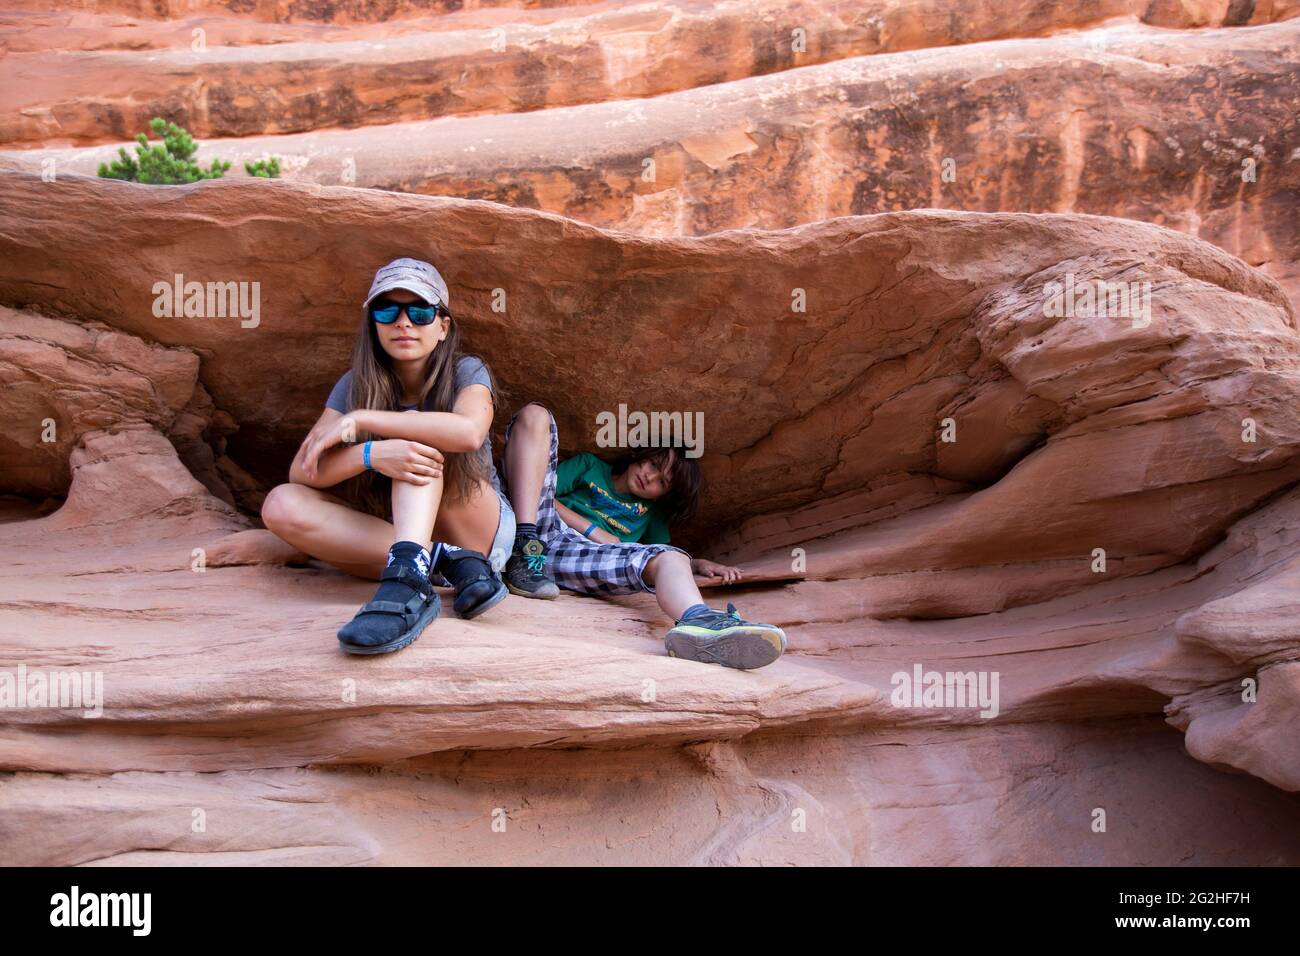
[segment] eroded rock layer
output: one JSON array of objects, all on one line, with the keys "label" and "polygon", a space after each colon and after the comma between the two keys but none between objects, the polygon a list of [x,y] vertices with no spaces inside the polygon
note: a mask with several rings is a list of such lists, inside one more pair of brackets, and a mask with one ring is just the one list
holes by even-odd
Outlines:
[{"label": "eroded rock layer", "polygon": [[[91,29],[93,19],[46,13],[6,14],[15,34],[7,43],[13,55],[0,60],[0,145],[85,145],[130,139],[160,114],[205,138],[296,132],[320,128],[368,126],[448,115],[515,112],[633,97],[646,97],[862,55],[962,44],[1086,27],[1151,10],[1147,0],[1119,0],[1079,5],[977,3],[954,19],[940,0],[911,0],[871,8],[853,0],[734,0],[721,4],[674,0],[661,3],[614,3],[530,11],[489,8],[367,26],[259,25],[246,19],[212,18],[158,23],[126,21]],[[1284,7],[1223,16],[1215,21],[1235,26],[1284,19],[1294,12]],[[98,52],[83,48],[111,42],[126,49]],[[47,50],[71,45],[78,51],[51,58]],[[1204,25],[1193,17],[1167,24],[1162,25]]]},{"label": "eroded rock layer", "polygon": [[[377,768],[302,768],[207,774],[126,772],[103,776],[18,773],[0,782],[0,797],[10,809],[0,819],[6,862],[23,864],[138,865],[486,865],[1164,865],[1289,865],[1300,855],[1293,798],[1260,783],[1215,772],[1178,753],[1177,734],[1154,721],[1128,720],[1092,723],[1012,725],[1003,734],[917,731],[854,737],[808,737],[604,752],[538,751],[445,753]],[[1109,810],[1105,834],[1089,829],[1098,807]],[[195,830],[196,809],[203,811],[203,830]],[[38,846],[25,837],[46,833]]]},{"label": "eroded rock layer", "polygon": [[[414,248],[436,261],[454,287],[469,344],[489,359],[510,395],[555,406],[567,449],[594,443],[599,411],[643,404],[702,413],[706,429],[709,532],[779,509],[792,511],[845,493],[896,509],[918,494],[987,488],[904,548],[923,568],[970,562],[965,527],[981,527],[997,513],[1003,546],[981,558],[993,563],[1063,557],[1060,541],[1114,521],[1113,555],[1178,561],[1204,547],[1230,520],[1296,477],[1295,316],[1278,286],[1204,243],[1145,224],[1070,217],[923,212],[835,220],[776,233],[729,232],[692,240],[647,242],[550,216],[483,203],[277,183],[226,181],[167,190],[88,179],[8,175],[0,179],[0,296],[17,306],[48,305],[166,345],[192,347],[206,355],[199,377],[213,402],[240,426],[222,451],[264,483],[276,481],[345,364],[372,268]],[[243,283],[250,315],[198,318],[160,314],[179,274],[184,281]],[[1048,318],[1049,283],[1123,283],[1133,316]],[[532,372],[537,355],[559,355],[575,338],[623,343],[593,364]],[[1041,517],[1063,498],[1078,503],[1073,525],[1045,530]],[[939,440],[946,418],[972,434],[966,443]],[[1133,519],[1133,494],[1151,495],[1150,522]],[[1260,442],[1242,442],[1242,419],[1256,418]],[[1198,516],[1158,532],[1170,510]],[[302,356],[289,378],[280,369],[284,352]],[[94,207],[99,227],[89,234],[81,218]]]},{"label": "eroded rock layer", "polygon": [[[1293,297],[1300,288],[1300,236],[1294,211],[1300,191],[1300,166],[1292,155],[1300,145],[1300,20],[1265,26],[1189,32],[1121,26],[1076,34],[846,59],[641,99],[404,123],[386,127],[208,141],[198,155],[242,162],[278,154],[291,178],[485,199],[547,210],[600,225],[656,235],[700,234],[742,225],[776,228],[838,216],[925,207],[1094,213],[1153,221],[1208,239],[1277,278]],[[116,146],[0,153],[0,166],[90,173],[116,153]]]},{"label": "eroded rock layer", "polygon": [[[11,442],[0,461],[8,492],[67,498],[57,510],[8,508],[0,532],[0,672],[94,671],[103,682],[103,715],[43,706],[14,710],[0,732],[6,862],[172,862],[199,849],[216,862],[434,862],[480,842],[450,820],[513,820],[519,859],[706,862],[1240,862],[1241,834],[1197,822],[1225,815],[1294,833],[1300,761],[1289,730],[1300,702],[1294,627],[1300,547],[1300,330],[1279,286],[1211,245],[1152,225],[1093,217],[927,212],[844,218],[782,231],[735,231],[694,239],[646,239],[498,204],[286,183],[217,182],[165,190],[70,176],[51,182],[13,173],[0,177],[1,395]],[[516,403],[538,398],[556,409],[567,449],[592,445],[595,412],[623,403],[704,412],[709,494],[696,544],[769,574],[807,563],[800,583],[746,586],[728,597],[791,635],[789,655],[763,672],[729,672],[662,656],[663,621],[651,598],[512,600],[472,623],[444,616],[410,650],[360,665],[338,651],[332,634],[373,588],[285,548],[238,508],[276,479],[341,369],[371,268],[402,252],[430,256],[445,271],[465,337],[490,363]],[[896,675],[916,669],[999,675],[996,707],[935,708],[895,699]],[[167,317],[154,304],[178,272],[185,281],[259,282],[257,315]],[[1055,315],[1049,282],[1136,282],[1133,316]],[[1056,808],[1031,841],[989,842],[1044,799]],[[578,372],[558,360],[536,375],[537,357],[618,337]],[[601,806],[580,834],[563,809],[577,778]],[[223,823],[203,836],[175,828],[179,806],[212,807]],[[73,817],[81,821],[59,847],[8,837]],[[1295,862],[1297,847],[1278,839],[1255,845],[1253,863]],[[1090,840],[1097,806],[1120,812],[1107,841]],[[483,775],[458,797],[444,789],[452,766]],[[914,847],[904,837],[917,826],[942,827],[951,837]],[[267,790],[286,786],[303,798],[267,804]],[[1170,788],[1196,792],[1169,817]],[[661,821],[663,801],[698,809]]]}]

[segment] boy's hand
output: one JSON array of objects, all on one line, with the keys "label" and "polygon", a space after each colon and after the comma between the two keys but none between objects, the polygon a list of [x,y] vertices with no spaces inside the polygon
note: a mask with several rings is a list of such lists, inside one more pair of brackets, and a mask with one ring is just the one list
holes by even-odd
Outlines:
[{"label": "boy's hand", "polygon": [[723,584],[733,584],[739,582],[742,577],[742,571],[736,567],[724,565],[703,559],[692,559],[692,569],[694,573],[705,577],[716,578],[721,578]]}]

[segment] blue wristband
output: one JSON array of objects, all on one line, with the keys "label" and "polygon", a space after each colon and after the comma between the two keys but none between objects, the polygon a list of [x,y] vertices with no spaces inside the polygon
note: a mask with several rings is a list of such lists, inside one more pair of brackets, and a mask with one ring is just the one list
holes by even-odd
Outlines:
[{"label": "blue wristband", "polygon": [[368,441],[363,444],[363,462],[366,469],[373,470],[370,459],[371,446],[372,442]]},{"label": "blue wristband", "polygon": [[584,537],[590,538],[591,534],[597,527],[596,522],[592,522],[589,526],[584,532]]}]

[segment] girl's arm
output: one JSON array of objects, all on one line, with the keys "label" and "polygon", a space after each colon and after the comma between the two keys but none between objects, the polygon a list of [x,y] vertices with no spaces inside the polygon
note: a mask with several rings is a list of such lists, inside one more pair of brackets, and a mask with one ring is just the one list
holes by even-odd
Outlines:
[{"label": "girl's arm", "polygon": [[[491,394],[487,387],[476,383],[460,389],[452,413],[407,411],[397,412],[356,409],[344,415],[333,409],[327,409],[305,440],[297,461],[302,483],[317,487],[330,487],[325,481],[336,482],[364,470],[360,450],[338,465],[330,464],[338,470],[322,478],[321,469],[331,449],[354,440],[353,436],[363,431],[384,436],[396,470],[410,464],[418,464],[423,477],[433,473],[424,469],[441,464],[443,452],[472,452],[481,447],[491,427],[493,412]],[[419,456],[436,458],[436,462],[416,461]],[[385,466],[376,468],[389,474]]]},{"label": "girl's arm", "polygon": [[[594,522],[569,508],[557,499],[554,503],[557,513],[567,525],[582,534]],[[589,535],[590,540],[600,543],[619,543],[620,539],[598,526]]]},{"label": "girl's arm", "polygon": [[320,488],[329,488],[365,470],[360,446],[337,446],[319,454],[315,476],[309,476],[304,467],[305,453],[314,440],[327,433],[344,416],[335,409],[326,408],[298,449],[289,471],[289,482]]},{"label": "girl's arm", "polygon": [[[291,465],[289,478],[291,482],[318,488],[329,488],[365,471],[364,443],[344,444],[343,439],[350,441],[355,434],[355,423],[344,435],[345,416],[336,410],[327,408],[301,445]],[[371,468],[391,478],[423,485],[442,474],[443,457],[440,452],[417,441],[402,439],[372,440],[370,459]]]},{"label": "girl's arm", "polygon": [[465,387],[458,394],[452,412],[398,412],[361,409],[348,413],[356,422],[357,429],[390,438],[409,439],[448,452],[474,452],[483,444],[491,428],[493,417],[491,393],[485,385],[473,384]]}]

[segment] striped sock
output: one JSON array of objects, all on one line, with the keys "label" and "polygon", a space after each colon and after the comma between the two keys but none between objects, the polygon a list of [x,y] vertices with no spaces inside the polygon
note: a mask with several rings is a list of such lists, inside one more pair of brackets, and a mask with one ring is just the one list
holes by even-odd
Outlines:
[{"label": "striped sock", "polygon": [[513,549],[516,553],[520,552],[523,546],[529,540],[538,538],[537,528],[535,523],[518,523],[514,540]]}]

